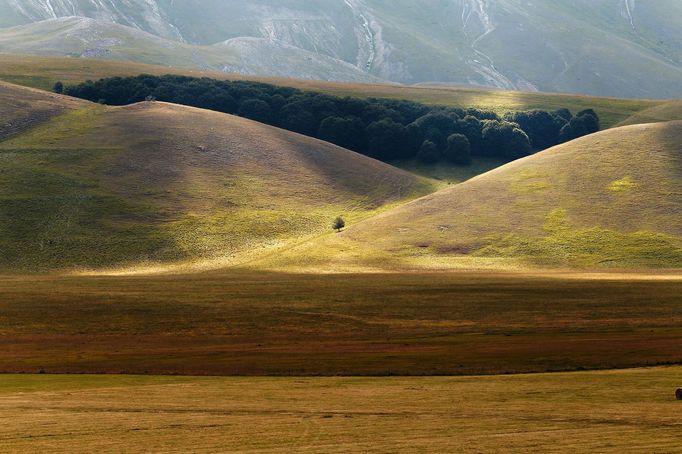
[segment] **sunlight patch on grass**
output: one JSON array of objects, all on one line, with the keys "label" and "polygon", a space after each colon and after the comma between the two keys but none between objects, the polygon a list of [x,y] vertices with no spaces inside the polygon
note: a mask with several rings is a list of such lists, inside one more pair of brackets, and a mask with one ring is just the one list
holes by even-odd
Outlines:
[{"label": "sunlight patch on grass", "polygon": [[579,267],[604,266],[621,266],[663,268],[682,266],[682,248],[673,236],[648,231],[626,232],[618,232],[596,226],[589,228],[576,228],[570,225],[566,210],[561,208],[553,209],[547,216],[544,230],[549,234],[540,238],[526,237],[522,235],[512,234],[500,239],[476,252],[475,256],[518,258],[532,263],[549,265],[564,263]]},{"label": "sunlight patch on grass", "polygon": [[630,176],[626,176],[619,180],[613,181],[609,186],[609,190],[613,192],[623,192],[631,190],[637,188],[637,183]]},{"label": "sunlight patch on grass", "polygon": [[45,123],[19,136],[2,143],[0,151],[4,148],[24,148],[43,149],[62,148],[54,146],[67,139],[77,138],[84,134],[96,126],[98,120],[107,108],[100,105],[92,105],[54,117]]},{"label": "sunlight patch on grass", "polygon": [[537,192],[549,189],[553,186],[547,181],[537,181],[528,183],[514,182],[512,185],[512,190],[516,193],[526,193]]}]

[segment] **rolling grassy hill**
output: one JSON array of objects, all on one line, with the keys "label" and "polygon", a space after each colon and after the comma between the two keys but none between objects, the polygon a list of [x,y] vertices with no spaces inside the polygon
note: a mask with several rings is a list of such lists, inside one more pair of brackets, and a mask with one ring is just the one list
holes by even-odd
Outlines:
[{"label": "rolling grassy hill", "polygon": [[629,118],[618,124],[618,126],[624,126],[637,124],[654,123],[678,120],[682,120],[682,101],[678,100],[676,101],[670,101],[644,110],[635,114]]},{"label": "rolling grassy hill", "polygon": [[44,104],[66,111],[31,129],[0,142],[0,251],[0,269],[34,271],[80,267],[110,267],[127,264],[164,264],[212,260],[223,264],[239,262],[268,250],[328,231],[335,216],[342,215],[356,221],[386,206],[430,192],[430,182],[384,164],[331,145],[254,122],[209,111],[161,103],[145,103],[117,109],[69,100],[57,96],[4,84],[0,86],[0,97],[26,99],[26,108],[37,105],[39,115]]},{"label": "rolling grassy hill", "polygon": [[571,267],[682,268],[682,225],[680,221],[682,202],[682,121],[617,128],[579,139],[496,169],[466,182],[425,197],[353,226],[343,233],[297,248],[265,265],[292,270],[297,264],[303,269],[403,269],[407,268],[446,269],[461,267],[491,267],[514,268],[529,266]]},{"label": "rolling grassy hill", "polygon": [[607,128],[626,120],[639,112],[667,103],[663,101],[642,100],[512,91],[485,88],[444,86],[408,86],[384,84],[357,84],[229,74],[212,71],[201,71],[121,61],[96,60],[80,58],[46,57],[22,55],[0,54],[0,80],[31,87],[50,90],[57,81],[74,84],[106,77],[119,76],[178,74],[233,80],[237,79],[254,80],[306,90],[313,90],[340,96],[371,97],[411,100],[427,104],[491,110],[503,114],[509,111],[534,109],[553,110],[565,107],[575,112],[592,107],[599,113],[603,127]]},{"label": "rolling grassy hill", "polygon": [[[528,266],[541,265],[581,267],[678,267],[680,263],[680,122],[612,129],[507,165],[365,222],[357,222],[380,210],[444,187],[444,182],[429,181],[333,146],[256,123],[218,113],[160,103],[145,103],[118,109],[95,105],[37,90],[2,83],[0,93],[6,118],[0,155],[6,165],[0,175],[3,267],[34,271],[77,267],[102,269],[127,265],[160,270],[170,265],[223,266],[255,261],[253,266],[292,270],[322,266],[326,270]],[[295,246],[328,230],[331,219],[342,213],[352,226],[346,233]],[[317,89],[357,90],[362,85],[320,84]],[[602,98],[566,97],[574,102],[619,101]],[[669,109],[677,103],[658,103],[643,112]],[[375,86],[376,90],[400,94],[400,87]],[[294,248],[280,256],[261,258],[284,247]],[[532,102],[542,102],[541,94],[528,94]],[[456,182],[463,178],[447,173],[446,178]],[[439,89],[459,96],[457,89]]]}]

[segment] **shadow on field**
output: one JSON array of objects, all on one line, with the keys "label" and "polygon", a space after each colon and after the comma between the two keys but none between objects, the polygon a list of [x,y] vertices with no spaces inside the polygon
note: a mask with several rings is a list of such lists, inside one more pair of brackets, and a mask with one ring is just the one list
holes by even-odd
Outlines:
[{"label": "shadow on field", "polygon": [[589,279],[502,274],[293,275],[235,272],[180,276],[134,277],[10,277],[0,280],[1,371],[8,372],[251,375],[417,375],[484,374],[630,367],[681,362],[682,336],[682,280]]}]

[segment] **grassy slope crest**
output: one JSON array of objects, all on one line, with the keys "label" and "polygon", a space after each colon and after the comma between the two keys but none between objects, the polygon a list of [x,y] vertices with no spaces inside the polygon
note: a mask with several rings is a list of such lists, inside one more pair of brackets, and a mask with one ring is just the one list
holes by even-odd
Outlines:
[{"label": "grassy slope crest", "polygon": [[678,100],[667,102],[648,108],[633,115],[627,119],[619,123],[618,126],[623,126],[639,124],[665,122],[669,121],[682,120],[682,101]]},{"label": "grassy slope crest", "polygon": [[17,87],[11,84],[0,81],[0,139],[5,138],[36,126],[58,115],[66,113],[88,104],[81,100],[55,94],[45,93],[44,91]]}]

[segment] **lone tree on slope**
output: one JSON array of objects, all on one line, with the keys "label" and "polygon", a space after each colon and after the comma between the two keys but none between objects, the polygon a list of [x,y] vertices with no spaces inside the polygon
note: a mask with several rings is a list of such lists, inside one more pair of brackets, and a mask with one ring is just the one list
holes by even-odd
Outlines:
[{"label": "lone tree on slope", "polygon": [[346,225],[344,219],[340,216],[336,218],[332,226],[335,231],[340,232],[345,226]]}]

